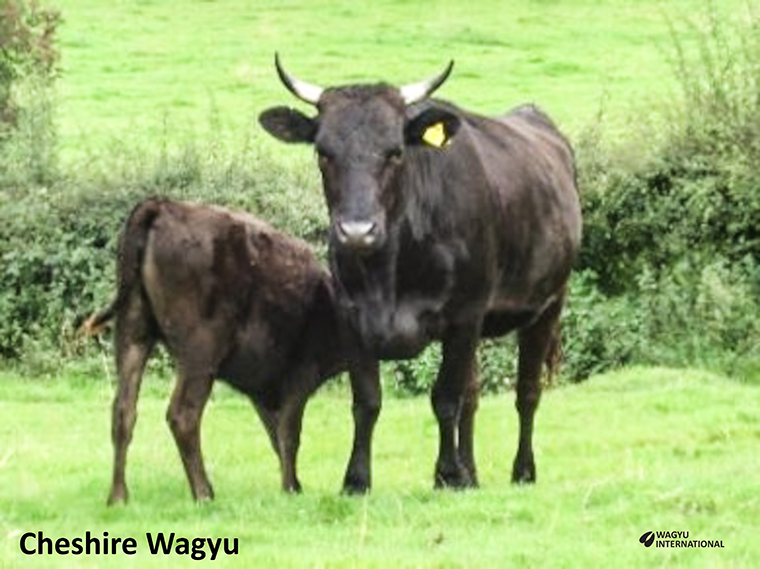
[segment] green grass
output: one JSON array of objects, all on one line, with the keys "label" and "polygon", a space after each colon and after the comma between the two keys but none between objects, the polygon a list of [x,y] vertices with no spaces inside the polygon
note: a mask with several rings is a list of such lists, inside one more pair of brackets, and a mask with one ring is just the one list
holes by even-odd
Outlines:
[{"label": "green grass", "polygon": [[[276,461],[249,405],[225,389],[218,389],[204,419],[204,451],[218,498],[212,503],[197,506],[191,500],[179,459],[163,419],[168,384],[147,378],[127,474],[133,499],[126,507],[109,509],[104,505],[110,477],[109,409],[111,390],[105,381],[69,375],[49,382],[24,380],[6,373],[0,382],[0,566],[121,566],[137,560],[146,567],[175,565],[190,558],[149,556],[145,533],[172,532],[185,537],[205,536],[239,538],[239,556],[218,558],[215,564],[225,566],[526,567],[752,567],[760,556],[757,537],[760,526],[760,400],[758,388],[704,372],[635,368],[546,392],[537,419],[536,447],[539,481],[534,487],[514,487],[508,481],[517,430],[512,396],[485,397],[479,410],[476,441],[482,489],[461,493],[431,490],[437,432],[427,399],[387,399],[375,434],[374,491],[367,498],[346,498],[338,494],[351,439],[350,399],[341,387],[324,390],[307,409],[299,466],[306,493],[297,497],[280,494]],[[25,557],[19,551],[20,534],[32,530],[53,537],[81,537],[87,532],[137,538],[138,557]],[[690,531],[690,539],[723,539],[724,549],[645,549],[637,540],[645,531]]]},{"label": "green grass", "polygon": [[[482,489],[464,494],[431,490],[438,431],[427,399],[387,399],[375,437],[373,494],[366,498],[344,498],[338,492],[350,447],[352,426],[348,393],[341,387],[322,392],[308,407],[299,464],[304,496],[281,495],[276,461],[250,406],[224,389],[218,390],[204,421],[205,454],[218,499],[201,507],[192,503],[180,462],[163,418],[169,385],[147,379],[128,470],[132,501],[126,508],[105,508],[111,465],[109,432],[111,387],[90,373],[60,375],[48,381],[0,373],[0,567],[122,565],[135,560],[116,557],[24,557],[18,549],[21,533],[38,530],[53,538],[83,536],[85,532],[138,539],[139,561],[147,566],[174,566],[179,558],[148,556],[145,532],[239,538],[240,556],[215,561],[222,566],[420,566],[749,567],[757,564],[760,523],[760,398],[756,387],[703,372],[637,368],[547,392],[538,415],[536,441],[539,483],[533,488],[512,487],[508,479],[516,438],[516,416],[511,395],[484,399],[478,416],[477,449]],[[705,0],[644,1],[598,0],[418,3],[386,0],[369,3],[140,0],[129,2],[62,0],[62,71],[56,95],[57,122],[64,167],[59,188],[76,187],[98,167],[118,173],[150,167],[163,146],[192,151],[186,162],[207,166],[230,155],[251,160],[253,170],[271,162],[291,167],[295,187],[311,190],[308,200],[282,192],[294,220],[321,201],[311,151],[284,146],[261,133],[255,115],[272,104],[297,104],[276,79],[271,56],[277,48],[291,71],[307,80],[327,84],[383,78],[399,83],[434,74],[452,56],[458,67],[440,94],[474,110],[493,114],[525,101],[537,101],[573,136],[594,125],[600,106],[618,130],[624,130],[639,110],[670,96],[676,85],[666,57],[672,43],[666,19],[674,19],[681,34],[695,32],[682,24],[705,8]],[[645,549],[637,540],[643,532],[664,530],[689,531],[694,539],[723,539],[724,550]],[[746,5],[744,0],[728,0],[716,8],[729,13]]]},{"label": "green grass", "polygon": [[[708,0],[644,0],[634,3],[623,0],[585,0],[510,2],[495,0],[426,3],[386,0],[360,4],[327,0],[268,2],[241,0],[103,2],[98,0],[59,0],[65,21],[59,31],[62,55],[57,117],[65,156],[88,156],[104,145],[146,144],[208,131],[234,133],[234,141],[259,130],[254,117],[271,104],[297,104],[278,82],[273,67],[273,52],[278,49],[292,72],[310,81],[326,85],[380,79],[400,84],[436,74],[451,57],[458,62],[454,73],[440,95],[483,113],[498,113],[526,101],[535,101],[547,109],[570,134],[589,127],[601,107],[618,126],[626,124],[631,114],[669,97],[676,86],[667,60],[673,49],[667,20],[674,20],[680,35],[692,38],[694,30],[682,24],[705,10]],[[729,14],[743,13],[746,0],[726,0],[716,8]],[[284,146],[272,141],[266,142],[284,152]]]}]

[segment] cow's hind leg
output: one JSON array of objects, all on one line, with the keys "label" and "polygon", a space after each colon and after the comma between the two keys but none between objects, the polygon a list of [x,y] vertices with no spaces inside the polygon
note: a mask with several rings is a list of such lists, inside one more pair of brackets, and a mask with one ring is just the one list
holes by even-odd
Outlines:
[{"label": "cow's hind leg", "polygon": [[204,467],[201,450],[200,433],[200,423],[203,410],[211,392],[213,380],[206,368],[199,366],[186,367],[182,366],[179,373],[167,414],[167,418],[181,457],[191,489],[193,496],[196,500],[212,499],[214,495]]},{"label": "cow's hind leg", "polygon": [[[432,406],[439,424],[439,452],[435,472],[435,484],[436,488],[449,487],[464,487],[473,485],[474,481],[469,476],[469,468],[462,464],[458,442],[458,432],[465,395],[476,359],[475,353],[478,339],[479,325],[458,326],[449,332],[444,339],[442,347],[442,361],[438,376],[432,392]],[[474,461],[472,457],[472,419],[475,409],[470,398],[464,420],[465,440],[462,449],[474,472]]]},{"label": "cow's hind leg", "polygon": [[519,440],[517,453],[513,464],[512,481],[517,483],[535,482],[536,474],[532,445],[532,436],[534,417],[541,394],[541,379],[542,367],[554,342],[563,300],[558,300],[547,308],[537,321],[519,331],[519,352],[518,375],[516,390],[516,406],[519,416]]},{"label": "cow's hind leg", "polygon": [[148,310],[146,300],[137,296],[117,317],[115,332],[116,337],[115,344],[118,385],[112,408],[112,440],[114,451],[114,463],[112,484],[108,500],[109,505],[128,501],[128,491],[125,478],[126,456],[136,420],[136,405],[145,365],[156,342],[152,318]]}]

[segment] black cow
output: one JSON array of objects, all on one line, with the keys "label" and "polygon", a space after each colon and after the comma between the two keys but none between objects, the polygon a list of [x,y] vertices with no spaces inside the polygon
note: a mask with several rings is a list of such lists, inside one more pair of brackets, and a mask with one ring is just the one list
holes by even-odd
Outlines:
[{"label": "black cow", "polygon": [[370,485],[370,441],[380,402],[378,378],[370,359],[412,358],[431,341],[442,341],[442,364],[432,392],[432,404],[441,432],[435,475],[436,487],[477,485],[473,448],[473,416],[477,405],[476,348],[479,338],[498,336],[517,329],[519,337],[519,365],[516,404],[520,420],[519,444],[511,475],[514,482],[533,482],[536,476],[532,448],[532,425],[541,390],[540,378],[543,362],[551,363],[559,351],[558,326],[568,280],[581,238],[581,217],[572,149],[548,117],[533,106],[523,106],[499,118],[487,118],[427,97],[448,78],[453,62],[436,78],[400,88],[382,83],[326,88],[308,84],[288,74],[274,57],[280,79],[293,94],[317,108],[315,119],[283,106],[263,111],[259,121],[268,132],[286,142],[314,143],[331,220],[330,260],[341,316],[359,340],[350,362],[355,411],[355,441],[343,488],[352,491],[366,491]]},{"label": "black cow", "polygon": [[339,342],[333,290],[329,274],[320,266],[305,243],[287,236],[248,214],[220,208],[150,198],[133,209],[122,233],[119,248],[117,297],[109,308],[89,318],[84,329],[93,335],[110,319],[116,317],[115,342],[119,387],[113,403],[112,436],[115,453],[113,479],[108,504],[128,500],[125,478],[126,455],[136,418],[136,402],[146,360],[157,342],[163,342],[177,367],[177,379],[167,415],[195,500],[214,497],[204,468],[200,445],[200,419],[215,377],[223,379],[251,399],[262,420],[281,465],[282,486],[285,491],[301,490],[296,474],[296,456],[306,400],[325,380],[346,368],[346,358]]}]

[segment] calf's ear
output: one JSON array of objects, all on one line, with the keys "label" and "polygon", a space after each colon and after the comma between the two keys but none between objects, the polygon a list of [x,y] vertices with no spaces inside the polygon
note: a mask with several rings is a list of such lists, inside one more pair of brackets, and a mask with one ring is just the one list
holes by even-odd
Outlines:
[{"label": "calf's ear", "polygon": [[271,108],[263,112],[259,116],[259,122],[265,130],[275,137],[285,142],[292,143],[300,142],[303,143],[309,143],[313,142],[316,131],[316,121],[308,117],[297,110],[281,106]]},{"label": "calf's ear", "polygon": [[407,145],[424,145],[439,148],[446,146],[451,140],[461,125],[459,117],[447,110],[438,108],[429,108],[409,120],[405,128],[405,136]]}]

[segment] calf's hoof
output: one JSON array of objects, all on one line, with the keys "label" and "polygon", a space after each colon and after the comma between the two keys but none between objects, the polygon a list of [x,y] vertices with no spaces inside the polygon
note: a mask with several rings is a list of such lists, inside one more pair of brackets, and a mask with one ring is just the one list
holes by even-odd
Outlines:
[{"label": "calf's hoof", "polygon": [[210,485],[193,491],[193,496],[196,502],[206,502],[210,501],[214,499],[214,492],[212,487]]},{"label": "calf's hoof", "polygon": [[126,504],[128,500],[128,493],[125,487],[124,489],[112,489],[109,495],[107,502],[107,506],[112,506],[120,504]]}]

